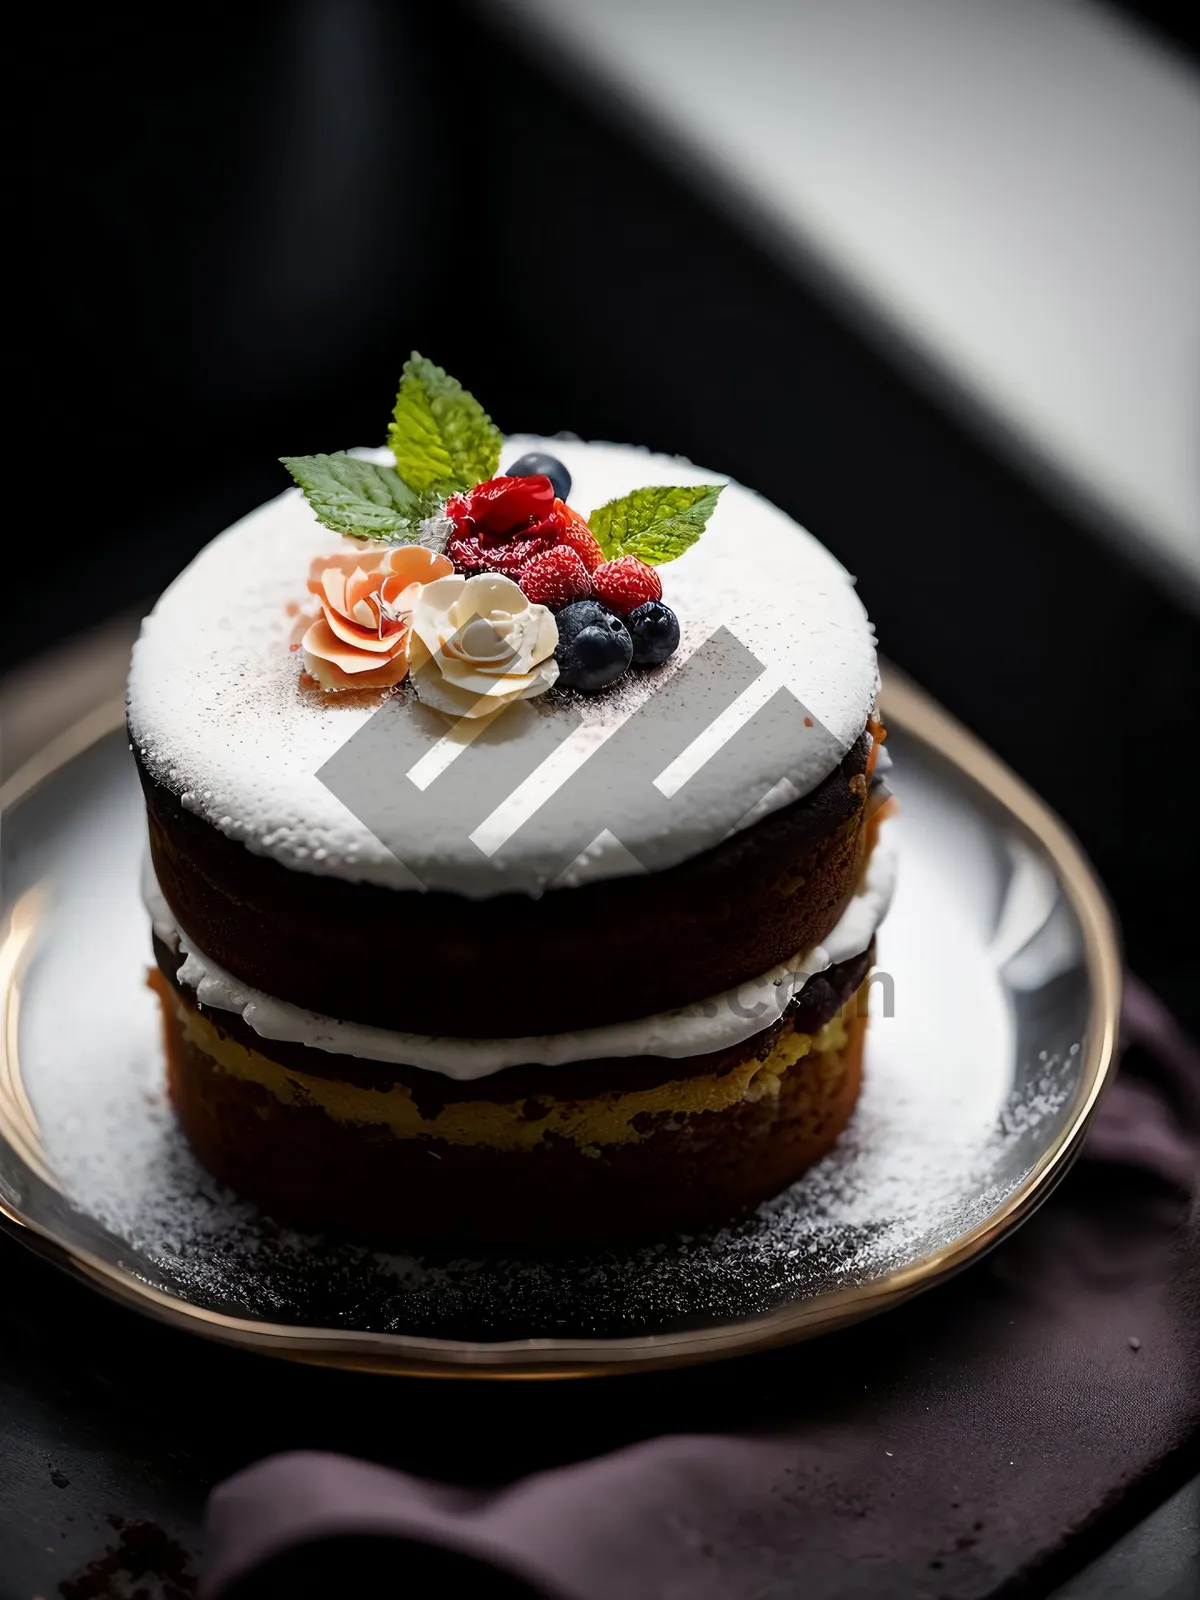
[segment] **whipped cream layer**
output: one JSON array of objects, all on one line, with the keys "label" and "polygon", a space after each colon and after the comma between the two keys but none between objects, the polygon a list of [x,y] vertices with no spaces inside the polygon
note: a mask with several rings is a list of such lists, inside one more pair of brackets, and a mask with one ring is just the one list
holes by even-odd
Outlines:
[{"label": "whipped cream layer", "polygon": [[[817,788],[859,736],[871,711],[878,682],[873,631],[847,571],[783,511],[719,473],[629,446],[523,437],[506,440],[502,465],[535,447],[555,453],[572,473],[571,504],[584,514],[643,485],[721,482],[727,485],[699,542],[661,570],[665,599],[681,619],[681,648],[660,670],[631,673],[600,696],[544,696],[504,724],[510,750],[494,749],[490,732],[474,751],[406,690],[381,710],[366,697],[301,689],[299,658],[288,649],[296,608],[307,603],[308,564],[339,549],[339,539],[317,521],[298,489],[285,492],[216,538],[166,591],[142,627],[129,678],[129,724],[136,751],[150,775],[214,829],[291,869],[401,889],[446,889],[476,899],[516,891],[531,894],[677,864]],[[461,786],[488,799],[484,814],[469,821],[440,797],[477,768],[483,780]],[[355,749],[366,752],[349,785],[333,775],[350,739],[381,717]],[[570,785],[576,775],[599,810],[584,838]],[[713,653],[716,638],[742,661],[736,673]],[[501,759],[512,782],[492,781]],[[387,463],[387,451],[359,453]],[[399,808],[394,827],[379,820]]]},{"label": "whipped cream layer", "polygon": [[432,1071],[458,1081],[473,1081],[521,1064],[565,1065],[575,1061],[638,1056],[685,1058],[731,1047],[773,1025],[811,977],[866,950],[888,909],[894,889],[897,862],[885,822],[860,887],[824,942],[777,968],[713,998],[661,1014],[573,1032],[497,1039],[477,1039],[402,1033],[331,1018],[275,998],[240,982],[197,948],[178,927],[146,861],[142,890],[158,938],[186,955],[176,977],[202,1005],[233,1013],[264,1039],[293,1043],[330,1053]]}]

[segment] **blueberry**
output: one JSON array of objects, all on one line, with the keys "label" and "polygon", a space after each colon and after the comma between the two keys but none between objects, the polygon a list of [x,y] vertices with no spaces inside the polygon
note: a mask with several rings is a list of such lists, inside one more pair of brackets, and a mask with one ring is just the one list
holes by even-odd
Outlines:
[{"label": "blueberry", "polygon": [[591,622],[563,637],[561,633],[556,655],[560,671],[558,683],[593,695],[621,676],[630,665],[633,647],[629,633],[621,619],[606,612],[599,621]]},{"label": "blueberry", "polygon": [[567,639],[588,626],[605,626],[614,614],[599,602],[592,600],[579,600],[568,603],[556,612],[556,620],[560,641]]},{"label": "blueberry", "polygon": [[561,461],[546,453],[533,452],[525,455],[503,470],[503,475],[515,477],[545,476],[550,480],[557,498],[567,501],[572,481],[569,471]]},{"label": "blueberry", "polygon": [[671,609],[659,601],[649,601],[635,608],[625,620],[632,642],[634,664],[641,666],[656,666],[665,662],[676,650],[680,639],[680,630],[677,617]]}]

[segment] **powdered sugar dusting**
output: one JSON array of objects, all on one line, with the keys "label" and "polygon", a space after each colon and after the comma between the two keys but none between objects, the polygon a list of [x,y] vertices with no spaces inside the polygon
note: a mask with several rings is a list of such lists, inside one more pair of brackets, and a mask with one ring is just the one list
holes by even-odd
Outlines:
[{"label": "powdered sugar dusting", "polygon": [[[355,696],[325,696],[299,688],[299,659],[288,650],[292,621],[287,608],[304,601],[308,563],[336,546],[336,538],[319,524],[296,489],[255,511],[211,543],[168,590],[144,625],[130,676],[130,725],[140,754],[153,775],[179,795],[184,805],[248,848],[300,870],[412,888],[411,867],[422,884],[446,884],[482,895],[518,888],[537,893],[560,876],[544,877],[544,857],[557,857],[561,840],[515,838],[502,877],[471,873],[479,849],[457,829],[428,819],[401,861],[316,777],[319,770],[371,716],[376,706]],[[874,636],[849,576],[815,539],[761,497],[730,483],[698,545],[664,570],[667,598],[683,619],[684,648],[662,672],[631,675],[614,694],[561,701],[583,720],[573,738],[587,750],[599,744],[652,693],[667,691],[690,650],[722,625],[812,712],[833,739],[799,744],[787,774],[796,793],[809,793],[862,731],[877,685]],[[623,446],[520,438],[508,442],[505,459],[547,442],[573,473],[572,501],[584,511],[646,483],[726,481],[685,461]],[[680,833],[734,830],[779,778],[778,753],[765,750],[763,772],[749,765],[723,785],[686,785],[675,803]],[[600,848],[582,858],[576,877],[628,871],[628,855]],[[612,835],[629,845],[638,832],[637,795],[630,795],[626,813],[611,819]],[[660,827],[648,809],[643,828]]]},{"label": "powdered sugar dusting", "polygon": [[[1072,1087],[1069,1062],[1047,1062],[1032,1091],[989,1097],[947,1094],[945,1079],[921,1071],[919,1061],[901,1076],[870,1070],[856,1119],[836,1151],[796,1186],[736,1226],[644,1246],[545,1258],[393,1254],[280,1229],[216,1184],[195,1162],[176,1128],[161,1087],[161,1068],[150,1016],[115,1073],[97,1074],[77,1056],[81,1070],[38,1086],[46,1139],[56,1170],[69,1176],[71,1198],[145,1260],[140,1275],[200,1305],[276,1320],[438,1337],[617,1336],[764,1312],[785,1301],[868,1280],[917,1259],[980,1222],[1009,1194],[1025,1168],[1007,1159],[1038,1126],[1049,1129]],[[880,1033],[895,1020],[879,1018]]]}]

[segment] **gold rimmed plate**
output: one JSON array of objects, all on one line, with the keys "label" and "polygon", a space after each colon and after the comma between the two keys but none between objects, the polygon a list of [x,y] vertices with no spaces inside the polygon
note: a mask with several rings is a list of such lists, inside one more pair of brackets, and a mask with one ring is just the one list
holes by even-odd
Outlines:
[{"label": "gold rimmed plate", "polygon": [[970,1263],[1031,1212],[1069,1166],[1114,1063],[1120,984],[1118,943],[1103,895],[1073,839],[1012,774],[910,683],[889,673],[884,698],[902,814],[893,822],[901,867],[896,902],[879,938],[863,1096],[851,1127],[832,1154],[791,1190],[733,1225],[704,1234],[563,1255],[409,1256],[283,1230],[213,1183],[192,1159],[166,1107],[156,1005],[144,984],[150,937],[138,889],[145,825],[118,701],[104,703],[19,771],[3,788],[3,1046],[0,1055],[0,1221],[25,1242],[102,1291],[154,1317],[225,1342],[299,1360],[415,1375],[557,1377],[657,1368],[734,1356],[808,1337],[886,1310]]}]

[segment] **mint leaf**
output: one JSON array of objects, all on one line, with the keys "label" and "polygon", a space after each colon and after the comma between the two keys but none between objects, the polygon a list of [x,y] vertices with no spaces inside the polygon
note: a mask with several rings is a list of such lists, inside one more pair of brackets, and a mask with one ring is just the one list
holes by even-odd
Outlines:
[{"label": "mint leaf", "polygon": [[698,540],[715,507],[723,485],[663,486],[641,488],[624,497],[609,502],[591,513],[587,521],[608,560],[631,554],[651,565],[663,564],[678,558]]},{"label": "mint leaf", "polygon": [[321,523],[342,534],[392,541],[412,541],[420,537],[422,521],[437,509],[439,496],[415,493],[392,469],[340,453],[280,459],[302,490]]},{"label": "mint leaf", "polygon": [[473,396],[438,366],[414,352],[404,367],[388,437],[400,477],[415,491],[439,490],[443,493],[466,489],[494,476],[500,458],[501,434]]}]

